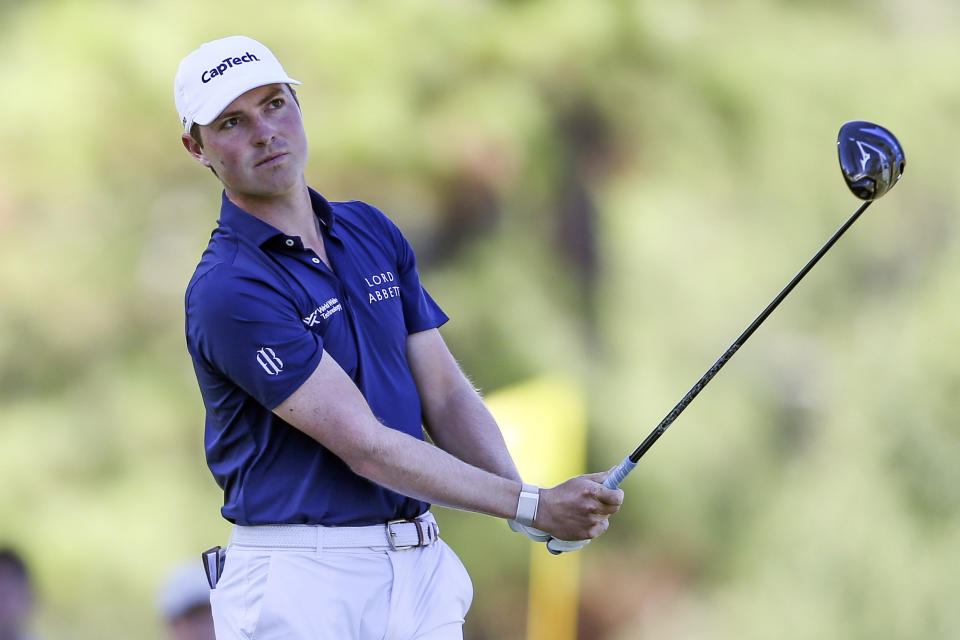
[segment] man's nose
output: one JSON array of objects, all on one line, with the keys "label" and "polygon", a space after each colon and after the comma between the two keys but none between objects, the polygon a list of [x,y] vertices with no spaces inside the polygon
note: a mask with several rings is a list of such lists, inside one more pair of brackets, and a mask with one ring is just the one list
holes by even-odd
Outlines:
[{"label": "man's nose", "polygon": [[268,119],[261,116],[254,119],[253,144],[257,146],[264,146],[272,141],[276,138],[276,129]]}]

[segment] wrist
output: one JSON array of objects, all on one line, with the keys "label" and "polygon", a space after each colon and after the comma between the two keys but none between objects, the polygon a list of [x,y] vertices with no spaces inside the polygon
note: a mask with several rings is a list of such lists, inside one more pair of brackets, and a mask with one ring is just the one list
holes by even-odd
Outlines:
[{"label": "wrist", "polygon": [[521,491],[519,496],[516,516],[515,520],[521,524],[528,527],[533,526],[537,513],[539,504],[540,490],[538,486],[522,483]]}]

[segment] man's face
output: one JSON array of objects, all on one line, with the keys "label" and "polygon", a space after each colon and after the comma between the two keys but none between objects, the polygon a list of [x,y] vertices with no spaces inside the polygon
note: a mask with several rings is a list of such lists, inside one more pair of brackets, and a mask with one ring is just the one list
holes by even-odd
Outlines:
[{"label": "man's face", "polygon": [[203,147],[184,134],[184,145],[203,165],[212,167],[230,195],[267,198],[282,195],[303,184],[303,175],[307,157],[307,142],[300,111],[287,84],[272,84],[250,90],[236,99],[210,124],[200,128]]}]

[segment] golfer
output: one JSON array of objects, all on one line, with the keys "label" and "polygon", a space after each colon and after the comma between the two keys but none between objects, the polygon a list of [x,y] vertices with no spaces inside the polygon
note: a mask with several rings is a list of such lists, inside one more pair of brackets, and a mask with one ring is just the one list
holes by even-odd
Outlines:
[{"label": "golfer", "polygon": [[379,210],[362,202],[330,202],[306,184],[307,141],[294,81],[267,47],[248,37],[232,36],[204,44],[181,60],[173,88],[185,149],[223,184],[220,218],[185,294],[187,342],[206,409],[205,446],[208,466],[225,495],[221,515],[234,524],[220,577],[210,595],[217,639],[460,639],[473,588],[461,561],[440,538],[431,503],[510,519],[511,528],[535,539],[589,540],[603,533],[622,502],[622,492],[599,485],[606,473],[578,476],[550,489],[523,484],[495,421],[447,348],[437,328],[449,319],[420,284],[414,252],[397,227]]}]

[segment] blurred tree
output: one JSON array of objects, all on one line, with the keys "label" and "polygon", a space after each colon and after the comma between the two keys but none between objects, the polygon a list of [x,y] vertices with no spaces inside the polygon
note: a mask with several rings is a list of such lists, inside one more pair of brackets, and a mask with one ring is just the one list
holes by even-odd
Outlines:
[{"label": "blurred tree", "polygon": [[[177,63],[198,42],[243,31],[270,43],[298,79],[311,135],[310,181],[332,199],[365,198],[393,216],[415,242],[427,286],[454,319],[443,332],[478,385],[490,390],[552,370],[580,377],[589,394],[589,464],[599,469],[617,462],[651,428],[854,206],[836,174],[833,135],[843,120],[869,118],[891,127],[906,145],[906,177],[804,283],[651,453],[626,485],[627,503],[606,537],[584,551],[581,638],[955,637],[960,627],[956,606],[960,489],[956,403],[960,372],[955,362],[960,189],[950,162],[960,88],[954,80],[960,8],[945,0],[873,3],[678,1],[585,3],[568,0],[429,2],[279,0],[266,13],[261,2],[216,4],[50,0],[0,3],[0,119],[0,355],[0,538],[16,541],[35,559],[46,638],[161,637],[150,607],[155,580],[169,563],[225,539],[229,528],[216,512],[221,499],[202,461],[202,410],[182,338],[182,293],[217,214],[217,183],[181,151],[169,87]],[[525,551],[498,521],[443,511],[444,533],[463,552],[478,588],[467,631],[477,637],[521,638]]]}]

